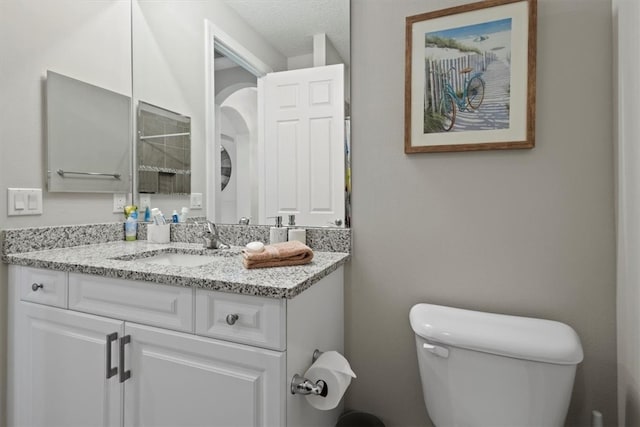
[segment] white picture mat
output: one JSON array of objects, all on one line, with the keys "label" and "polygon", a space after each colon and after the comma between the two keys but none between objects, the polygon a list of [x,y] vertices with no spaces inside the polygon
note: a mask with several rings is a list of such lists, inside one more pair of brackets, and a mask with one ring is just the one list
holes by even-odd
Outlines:
[{"label": "white picture mat", "polygon": [[[411,145],[415,147],[423,146],[525,141],[527,137],[527,128],[526,124],[527,112],[528,62],[528,2],[525,1],[441,17],[414,23],[412,29],[411,90],[412,94],[411,109]],[[510,92],[511,96],[509,124],[509,129],[456,132],[424,133],[424,96],[426,83],[424,62],[425,34],[448,29],[462,27],[508,18],[512,18],[511,37],[511,71]]]}]

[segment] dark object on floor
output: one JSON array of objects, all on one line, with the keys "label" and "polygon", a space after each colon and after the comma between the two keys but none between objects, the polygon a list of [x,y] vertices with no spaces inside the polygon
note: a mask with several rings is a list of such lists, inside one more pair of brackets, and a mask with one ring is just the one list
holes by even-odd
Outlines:
[{"label": "dark object on floor", "polygon": [[359,411],[347,411],[339,417],[336,427],[385,427],[384,423],[377,417],[371,414]]}]

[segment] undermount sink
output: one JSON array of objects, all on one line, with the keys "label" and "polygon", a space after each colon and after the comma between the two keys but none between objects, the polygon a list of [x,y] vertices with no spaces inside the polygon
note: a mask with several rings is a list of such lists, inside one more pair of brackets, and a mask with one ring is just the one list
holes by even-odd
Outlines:
[{"label": "undermount sink", "polygon": [[136,261],[152,264],[177,266],[186,267],[198,267],[215,261],[217,257],[211,256],[181,253],[160,253],[160,254],[138,259]]}]

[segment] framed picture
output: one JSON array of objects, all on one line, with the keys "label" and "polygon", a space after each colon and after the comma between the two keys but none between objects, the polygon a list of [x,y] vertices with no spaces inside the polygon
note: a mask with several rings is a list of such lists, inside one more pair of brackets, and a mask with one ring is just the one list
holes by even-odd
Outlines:
[{"label": "framed picture", "polygon": [[488,0],[413,16],[406,17],[405,108],[405,153],[533,148],[535,143],[536,7],[536,0]]}]

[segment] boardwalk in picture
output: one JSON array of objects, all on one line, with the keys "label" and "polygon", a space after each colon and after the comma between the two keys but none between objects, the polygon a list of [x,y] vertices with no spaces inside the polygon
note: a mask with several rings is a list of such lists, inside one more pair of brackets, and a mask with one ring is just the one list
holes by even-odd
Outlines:
[{"label": "boardwalk in picture", "polygon": [[482,77],[485,82],[485,97],[482,103],[478,109],[474,111],[457,111],[455,124],[450,132],[456,132],[476,130],[488,130],[505,129],[509,128],[509,99],[510,69],[509,65],[502,61],[498,60],[490,63],[487,68]]}]

